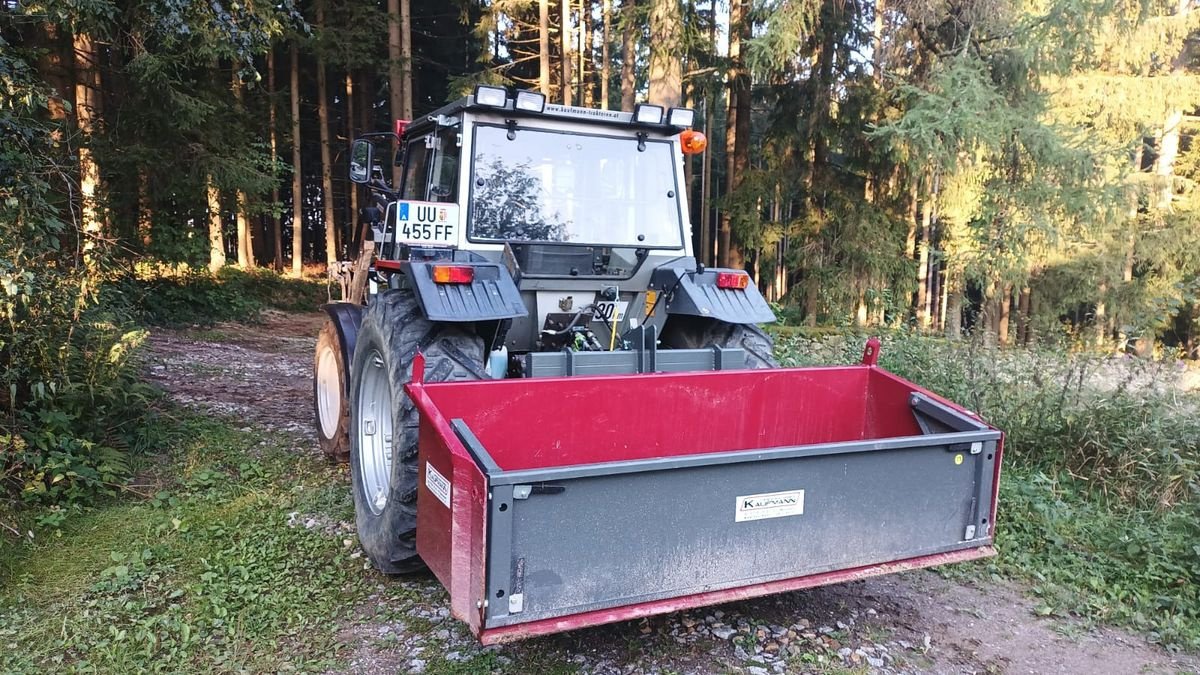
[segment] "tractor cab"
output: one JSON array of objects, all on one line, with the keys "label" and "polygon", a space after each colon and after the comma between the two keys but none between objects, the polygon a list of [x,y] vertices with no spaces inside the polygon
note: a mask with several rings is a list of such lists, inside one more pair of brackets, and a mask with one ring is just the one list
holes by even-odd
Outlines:
[{"label": "tractor cab", "polygon": [[[678,282],[669,268],[695,272],[683,173],[683,154],[704,150],[704,136],[691,130],[693,110],[643,104],[628,112],[551,105],[539,93],[480,86],[474,94],[412,122],[398,122],[393,133],[368,135],[355,142],[351,160],[351,179],[370,187],[380,198],[383,217],[373,230],[377,270],[387,275],[390,287],[422,286],[413,276],[391,274],[411,271],[411,264],[432,261],[464,263],[462,269],[448,269],[430,278],[442,286],[470,284],[489,262],[515,283],[490,299],[514,307],[504,346],[512,352],[559,350],[566,346],[585,351],[611,350],[626,344],[620,335],[649,322],[661,334],[666,312],[630,312],[655,305],[662,285]],[[752,289],[753,313],[733,318],[740,324],[773,320],[765,301]],[[490,321],[497,312],[485,311],[479,316],[457,318]],[[737,272],[742,292],[749,285],[744,272]],[[447,296],[463,295],[457,289],[442,288]]]}]

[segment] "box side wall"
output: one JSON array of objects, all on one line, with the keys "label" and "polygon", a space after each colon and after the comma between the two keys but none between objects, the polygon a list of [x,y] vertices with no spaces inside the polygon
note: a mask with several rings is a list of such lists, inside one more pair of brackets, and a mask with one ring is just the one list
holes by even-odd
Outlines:
[{"label": "box side wall", "polygon": [[867,367],[848,367],[568,378],[551,378],[426,385],[426,390],[446,419],[462,418],[504,471],[798,445],[862,440],[867,434]]}]

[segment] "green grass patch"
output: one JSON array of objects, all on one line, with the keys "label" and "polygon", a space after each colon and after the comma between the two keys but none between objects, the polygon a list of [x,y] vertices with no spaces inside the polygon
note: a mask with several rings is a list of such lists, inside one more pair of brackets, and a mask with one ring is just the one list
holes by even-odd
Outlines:
[{"label": "green grass patch", "polygon": [[0,672],[68,671],[145,672],[321,671],[336,666],[338,621],[366,592],[369,576],[335,527],[305,527],[289,517],[294,512],[317,515],[331,523],[353,519],[352,506],[337,469],[307,456],[298,461],[289,439],[238,431],[226,421],[188,417],[173,432],[177,447],[164,471],[180,478],[151,498],[100,506],[68,521],[59,531],[42,533],[31,542],[5,547],[0,555]]},{"label": "green grass patch", "polygon": [[[1037,598],[1036,612],[1133,627],[1171,648],[1200,650],[1200,398],[1173,387],[1179,364],[1131,360],[1051,349],[1007,350],[900,333],[885,334],[880,365],[973,410],[1007,433],[996,539],[1000,556],[984,564],[994,573],[1026,581]],[[794,330],[776,334],[778,352],[785,365],[854,363],[862,356],[862,336],[810,336]]]}]

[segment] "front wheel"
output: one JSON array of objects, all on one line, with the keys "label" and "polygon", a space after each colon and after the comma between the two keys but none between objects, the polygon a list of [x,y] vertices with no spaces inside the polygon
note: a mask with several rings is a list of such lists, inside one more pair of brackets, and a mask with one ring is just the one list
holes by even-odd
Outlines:
[{"label": "front wheel", "polygon": [[327,458],[337,461],[347,460],[349,453],[349,403],[346,383],[348,374],[336,328],[331,320],[326,320],[318,336],[314,362],[314,411],[321,451]]},{"label": "front wheel", "polygon": [[714,347],[743,349],[745,353],[745,367],[749,369],[779,368],[779,364],[773,354],[773,339],[755,324],[732,324],[708,318],[676,315],[669,318],[662,333],[662,346],[675,349],[697,349]]},{"label": "front wheel", "polygon": [[440,324],[427,321],[411,291],[393,290],[380,294],[366,312],[359,332],[351,370],[350,462],[358,535],[363,549],[374,565],[384,573],[395,574],[417,571],[424,566],[416,551],[418,451],[418,411],[403,389],[411,379],[412,360],[419,350],[426,358],[425,382],[486,379],[484,342],[480,337],[456,324]]}]

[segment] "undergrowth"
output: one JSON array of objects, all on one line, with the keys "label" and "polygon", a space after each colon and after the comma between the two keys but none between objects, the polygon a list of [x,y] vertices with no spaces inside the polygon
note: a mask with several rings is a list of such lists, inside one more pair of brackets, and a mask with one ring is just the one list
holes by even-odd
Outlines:
[{"label": "undergrowth", "polygon": [[286,277],[265,269],[241,270],[226,266],[214,275],[203,269],[178,268],[141,262],[133,272],[122,277],[107,287],[105,299],[108,303],[128,306],[141,322],[150,325],[175,326],[205,326],[221,322],[254,322],[267,309],[286,311],[313,311],[328,299],[325,283]]},{"label": "undergrowth", "polygon": [[[974,411],[1007,434],[996,539],[1000,554],[990,565],[992,571],[1029,580],[1039,599],[1038,611],[1133,626],[1170,647],[1200,650],[1200,395],[1183,393],[1176,385],[1181,366],[1176,362],[1157,362],[1046,349],[1010,350],[898,333],[884,337],[880,365]],[[777,335],[777,348],[784,365],[853,363],[862,357],[863,337],[811,337],[791,332]]]}]

